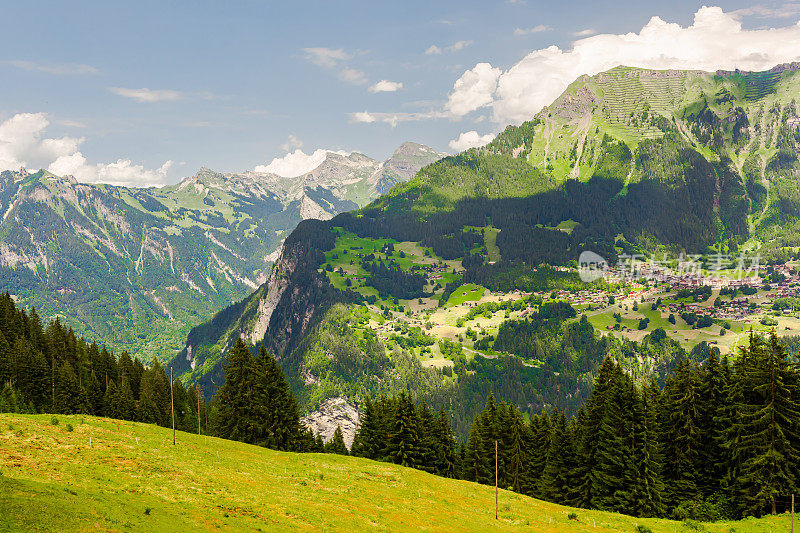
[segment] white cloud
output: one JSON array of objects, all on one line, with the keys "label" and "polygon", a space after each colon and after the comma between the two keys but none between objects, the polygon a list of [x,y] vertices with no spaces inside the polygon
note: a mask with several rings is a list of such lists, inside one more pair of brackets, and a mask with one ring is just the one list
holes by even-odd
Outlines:
[{"label": "white cloud", "polygon": [[576,37],[585,37],[593,35],[597,33],[596,29],[588,28],[578,31],[574,32],[572,35]]},{"label": "white cloud", "polygon": [[37,168],[44,167],[52,161],[61,156],[74,153],[83,139],[65,136],[60,138],[44,138],[44,133],[49,124],[47,117],[44,113],[21,113],[13,116],[0,124],[0,171],[7,170],[18,170],[23,167],[30,168]]},{"label": "white cloud", "polygon": [[306,59],[319,66],[327,68],[331,68],[337,65],[341,61],[349,60],[352,56],[341,49],[335,49],[320,47],[313,47],[311,48],[304,48],[303,50],[306,54]]},{"label": "white cloud", "polygon": [[363,85],[369,82],[366,76],[362,71],[352,68],[340,64],[352,59],[353,55],[341,49],[335,49],[319,47],[313,48],[304,48],[303,50],[306,54],[306,59],[318,66],[328,69],[332,69],[342,67],[338,73],[339,80],[356,85]]},{"label": "white cloud", "polygon": [[488,63],[479,63],[472,69],[467,71],[455,82],[453,90],[445,106],[446,110],[454,116],[459,117],[482,107],[492,104],[493,96],[497,89],[497,82],[502,71],[498,68],[494,68]]},{"label": "white cloud", "polygon": [[367,83],[368,81],[365,75],[362,71],[348,68],[343,68],[339,73],[339,79],[345,82],[356,85],[362,85]]},{"label": "white cloud", "polygon": [[366,111],[351,113],[351,122],[358,123],[374,123],[379,119],[371,113],[365,110]]},{"label": "white cloud", "polygon": [[800,59],[800,24],[774,29],[745,30],[736,16],[717,7],[702,7],[695,14],[692,25],[685,27],[654,17],[637,33],[597,35],[576,41],[571,50],[562,50],[555,46],[533,51],[505,72],[481,62],[457,80],[445,108],[456,118],[489,105],[493,110],[493,120],[499,123],[517,123],[527,120],[561,94],[569,84],[583,74],[593,75],[619,65],[659,69],[696,69],[710,71],[721,69],[765,70],[775,65]]},{"label": "white cloud", "polygon": [[403,82],[396,82],[385,80],[381,80],[370,87],[369,91],[373,93],[386,92],[395,92],[403,88]]},{"label": "white cloud", "polygon": [[461,50],[474,43],[472,40],[461,40],[456,42],[452,45],[446,48],[449,52],[456,52]]},{"label": "white cloud", "polygon": [[288,153],[283,157],[279,158],[275,158],[267,165],[261,165],[254,167],[256,172],[272,173],[282,177],[291,178],[300,176],[313,170],[323,163],[328,153],[335,153],[346,157],[351,153],[343,151],[334,151],[319,149],[310,154],[305,154],[301,149],[297,149],[293,152]]},{"label": "white cloud", "polygon": [[448,115],[439,111],[413,112],[375,112],[363,111],[350,114],[350,123],[373,123],[380,122],[389,124],[394,127],[403,122],[419,121],[438,118],[442,118]]},{"label": "white cloud", "polygon": [[425,52],[426,55],[441,55],[444,51],[449,52],[456,52],[461,50],[473,44],[474,41],[470,40],[460,40],[447,47],[443,48],[435,45],[431,45]]},{"label": "white cloud", "polygon": [[449,141],[449,147],[457,152],[461,152],[471,148],[481,147],[489,143],[495,136],[488,134],[481,136],[475,130],[470,131],[461,133],[457,139]]},{"label": "white cloud", "polygon": [[66,136],[58,138],[44,138],[49,121],[45,113],[22,113],[14,116],[0,123],[0,171],[24,168],[35,169],[44,168],[56,175],[72,175],[77,179],[84,182],[102,182],[122,185],[145,186],[163,184],[167,177],[167,173],[173,162],[169,161],[157,170],[146,169],[141,165],[135,165],[126,159],[120,159],[114,163],[90,165],[78,148],[85,139]]},{"label": "white cloud", "polygon": [[7,63],[17,68],[28,71],[40,72],[57,75],[77,75],[94,74],[100,71],[96,68],[89,65],[73,63],[54,64],[44,63],[39,63],[21,60],[7,61]]},{"label": "white cloud", "polygon": [[290,134],[285,142],[280,146],[283,151],[290,152],[294,149],[302,148],[304,144],[303,141],[293,134]]},{"label": "white cloud", "polygon": [[160,101],[173,101],[182,99],[184,95],[178,91],[170,90],[152,90],[147,88],[135,89],[116,87],[110,87],[109,91],[120,96],[133,99],[140,103],[152,103]]},{"label": "white cloud", "polygon": [[766,6],[762,4],[756,4],[749,7],[736,10],[730,14],[738,17],[753,16],[764,18],[788,18],[796,16],[800,11],[800,3],[794,2],[790,2],[777,6]]},{"label": "white cloud", "polygon": [[514,31],[514,35],[520,36],[525,35],[540,33],[553,30],[550,26],[542,25],[538,25],[533,27],[527,28],[516,28]]},{"label": "white cloud", "polygon": [[115,162],[106,164],[100,163],[93,165],[88,164],[81,152],[76,152],[70,155],[60,157],[51,164],[47,170],[57,175],[71,175],[81,181],[106,183],[114,185],[139,187],[146,186],[162,186],[166,181],[169,169],[174,165],[174,161],[168,160],[159,168],[155,170],[147,169],[142,165],[133,164],[130,159],[119,159]]}]

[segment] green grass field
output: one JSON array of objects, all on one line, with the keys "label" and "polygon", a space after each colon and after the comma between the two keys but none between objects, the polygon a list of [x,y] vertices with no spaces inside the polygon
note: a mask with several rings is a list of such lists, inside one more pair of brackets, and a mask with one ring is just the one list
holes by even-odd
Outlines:
[{"label": "green grass field", "polygon": [[447,307],[452,307],[461,305],[467,302],[477,302],[482,298],[485,291],[485,287],[469,283],[463,285],[454,291],[447,300]]},{"label": "green grass field", "polygon": [[[622,515],[563,507],[502,490],[499,496],[499,520],[494,520],[495,489],[473,483],[440,478],[420,471],[362,459],[332,455],[283,453],[234,442],[179,432],[174,447],[170,430],[150,425],[84,416],[59,416],[59,425],[52,425],[49,415],[0,415],[0,420],[0,531],[195,531],[199,530],[246,531],[302,530],[507,531],[634,531],[640,523],[654,532],[691,531],[686,524],[665,520],[639,519]],[[789,517],[785,515],[763,519],[701,525],[710,532],[752,532],[789,531]]]}]

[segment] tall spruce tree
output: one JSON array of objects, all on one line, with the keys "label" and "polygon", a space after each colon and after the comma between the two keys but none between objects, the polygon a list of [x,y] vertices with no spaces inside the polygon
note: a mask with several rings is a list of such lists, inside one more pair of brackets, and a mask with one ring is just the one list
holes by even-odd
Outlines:
[{"label": "tall spruce tree", "polygon": [[416,410],[410,396],[401,392],[388,440],[388,456],[391,461],[402,466],[417,467],[421,461],[419,427],[419,422]]},{"label": "tall spruce tree", "polygon": [[797,376],[786,359],[785,350],[772,331],[768,344],[750,342],[749,355],[752,365],[749,380],[752,386],[753,402],[741,406],[740,413],[741,438],[738,444],[743,461],[736,485],[741,499],[740,504],[746,514],[760,515],[766,512],[776,514],[779,500],[795,490],[796,483],[798,428],[800,424],[800,415],[792,399],[800,397]]},{"label": "tall spruce tree", "polygon": [[[254,399],[255,361],[240,337],[229,351],[224,366],[225,382],[218,392],[215,398],[215,411],[214,424],[217,435],[224,438],[250,443],[254,443],[258,436],[255,422],[252,418],[252,407]],[[144,378],[142,384],[143,392],[146,383]]]},{"label": "tall spruce tree", "polygon": [[700,467],[698,479],[698,486],[702,494],[707,498],[721,493],[725,472],[722,466],[724,462],[724,449],[722,445],[721,438],[725,430],[722,421],[726,407],[728,385],[727,378],[727,358],[721,363],[718,356],[718,351],[715,347],[710,352],[703,369],[700,386],[700,400],[701,406],[699,422],[699,428],[701,432]]},{"label": "tall spruce tree", "polygon": [[664,479],[668,489],[666,495],[670,505],[676,506],[684,502],[698,501],[700,494],[697,485],[702,446],[702,439],[700,423],[700,382],[697,370],[688,360],[684,359],[678,362],[674,374],[665,382],[662,422],[664,431],[662,444],[665,452]]},{"label": "tall spruce tree", "polygon": [[634,413],[634,447],[632,455],[633,465],[636,470],[636,475],[631,485],[628,489],[631,509],[636,516],[649,517],[657,517],[665,515],[666,508],[663,502],[664,484],[661,479],[662,459],[659,440],[660,430],[658,419],[660,411],[660,390],[654,380],[642,387],[637,394]]},{"label": "tall spruce tree", "polygon": [[456,477],[457,467],[456,445],[452,430],[450,426],[449,417],[442,407],[438,412],[433,429],[436,449],[435,464],[435,470],[436,474],[444,477],[452,478]]}]

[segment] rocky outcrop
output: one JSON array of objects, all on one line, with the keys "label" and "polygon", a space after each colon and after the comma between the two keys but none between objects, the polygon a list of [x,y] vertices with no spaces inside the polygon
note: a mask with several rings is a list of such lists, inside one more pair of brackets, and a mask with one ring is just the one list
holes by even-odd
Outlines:
[{"label": "rocky outcrop", "polygon": [[328,399],[321,403],[318,409],[301,418],[301,423],[310,429],[316,434],[321,435],[326,442],[330,440],[337,427],[341,428],[348,450],[351,446],[360,420],[358,409],[341,396]]}]

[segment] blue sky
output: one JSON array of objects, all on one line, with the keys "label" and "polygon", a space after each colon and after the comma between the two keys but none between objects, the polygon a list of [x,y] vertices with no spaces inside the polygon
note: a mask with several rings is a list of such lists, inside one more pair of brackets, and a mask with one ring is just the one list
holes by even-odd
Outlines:
[{"label": "blue sky", "polygon": [[[731,65],[753,68],[800,57],[798,36],[799,4],[780,2],[717,2],[718,11],[701,11],[701,2],[673,1],[580,2],[540,2],[531,0],[487,2],[267,2],[5,2],[0,32],[0,168],[43,167],[74,173],[78,179],[140,185],[172,183],[204,166],[225,171],[251,170],[297,149],[309,154],[316,149],[355,150],[382,160],[403,141],[412,140],[450,153],[485,141],[509,123],[519,123],[547,103],[577,74],[617,61],[656,67],[726,68]],[[673,38],[686,48],[672,57],[668,42]],[[623,36],[629,32],[642,37],[633,45]],[[729,50],[726,40],[747,45]],[[665,23],[652,25],[654,15]]]}]

